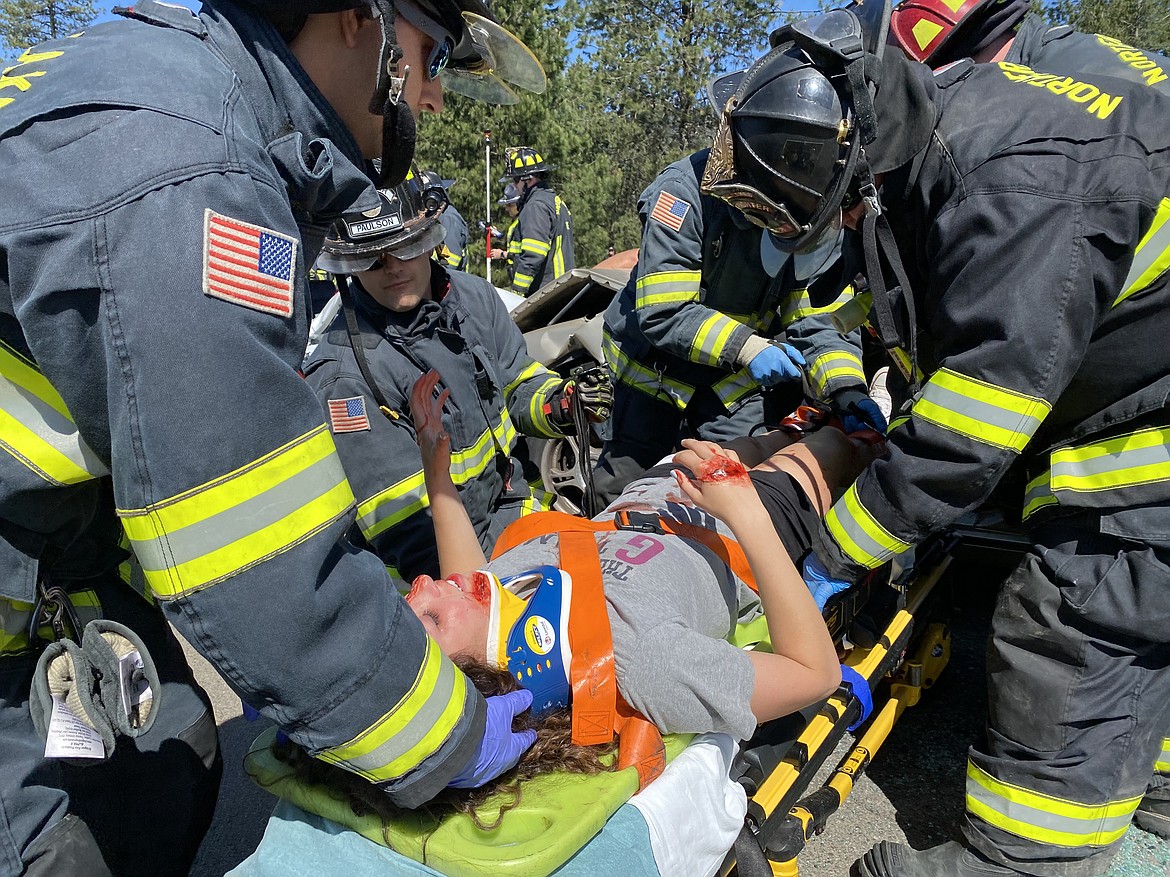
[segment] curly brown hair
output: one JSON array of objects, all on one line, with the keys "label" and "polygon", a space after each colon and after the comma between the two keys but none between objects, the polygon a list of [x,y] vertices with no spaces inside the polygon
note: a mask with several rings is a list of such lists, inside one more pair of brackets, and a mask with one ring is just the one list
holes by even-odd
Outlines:
[{"label": "curly brown hair", "polygon": [[[482,831],[492,831],[500,826],[506,813],[519,805],[524,781],[539,775],[556,771],[588,775],[614,770],[616,743],[582,747],[572,742],[571,710],[564,709],[536,719],[529,710],[516,716],[513,723],[513,731],[536,730],[537,741],[521,758],[516,766],[482,787],[474,789],[446,789],[429,804],[428,808],[466,813]],[[340,796],[358,817],[375,814],[383,818],[383,837],[390,846],[387,821],[402,813],[377,786],[343,769],[311,757],[299,745],[287,740],[273,744],[274,755],[281,761],[293,767],[299,781],[323,786]],[[522,687],[511,673],[470,658],[454,658],[454,662],[485,697],[504,694]],[[479,811],[490,798],[499,815],[491,822],[482,820]]]}]

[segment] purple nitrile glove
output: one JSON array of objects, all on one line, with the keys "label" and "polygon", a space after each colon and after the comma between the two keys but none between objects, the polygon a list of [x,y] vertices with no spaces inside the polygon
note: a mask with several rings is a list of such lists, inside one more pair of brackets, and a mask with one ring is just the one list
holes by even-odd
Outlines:
[{"label": "purple nitrile glove", "polygon": [[514,716],[528,709],[532,702],[532,693],[524,688],[504,695],[486,698],[487,712],[484,736],[476,753],[464,768],[447,786],[457,788],[477,788],[494,779],[515,765],[526,750],[536,742],[536,732],[532,730],[512,732],[512,723]]},{"label": "purple nitrile glove", "polygon": [[851,587],[852,583],[832,577],[814,553],[810,552],[805,559],[802,570],[802,576],[814,599],[818,608],[823,611],[829,599],[834,595]]},{"label": "purple nitrile glove", "polygon": [[747,368],[752,378],[766,389],[779,383],[800,380],[802,376],[805,363],[804,357],[790,344],[773,341],[749,362]]}]

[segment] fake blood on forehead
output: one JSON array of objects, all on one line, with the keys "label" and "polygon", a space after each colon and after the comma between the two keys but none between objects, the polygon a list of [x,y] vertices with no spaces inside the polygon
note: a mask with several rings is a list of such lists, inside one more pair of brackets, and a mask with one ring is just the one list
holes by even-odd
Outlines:
[{"label": "fake blood on forehead", "polygon": [[703,461],[699,469],[695,474],[698,481],[709,483],[714,483],[727,481],[746,484],[749,480],[748,470],[740,463],[724,456],[717,456]]}]

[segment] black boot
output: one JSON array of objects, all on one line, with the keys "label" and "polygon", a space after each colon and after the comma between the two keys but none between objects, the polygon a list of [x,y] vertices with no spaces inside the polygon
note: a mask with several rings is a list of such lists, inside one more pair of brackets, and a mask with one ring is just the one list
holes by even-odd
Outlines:
[{"label": "black boot", "polygon": [[1170,839],[1170,797],[1168,791],[1163,791],[1156,797],[1148,795],[1143,799],[1135,814],[1134,820],[1138,826],[1163,838]]},{"label": "black boot", "polygon": [[851,877],[1016,877],[1018,872],[990,862],[956,842],[950,842],[925,851],[916,851],[903,844],[881,841],[854,863],[850,871]]}]

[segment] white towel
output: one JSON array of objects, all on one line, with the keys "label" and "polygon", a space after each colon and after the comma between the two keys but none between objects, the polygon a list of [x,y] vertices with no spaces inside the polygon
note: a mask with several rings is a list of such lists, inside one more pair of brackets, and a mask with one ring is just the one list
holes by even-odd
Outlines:
[{"label": "white towel", "polygon": [[699,736],[643,791],[628,801],[640,811],[648,826],[653,854],[661,877],[710,877],[715,874],[738,835],[746,815],[747,797],[743,787],[729,778],[729,772],[739,746],[728,734],[708,733]]}]

